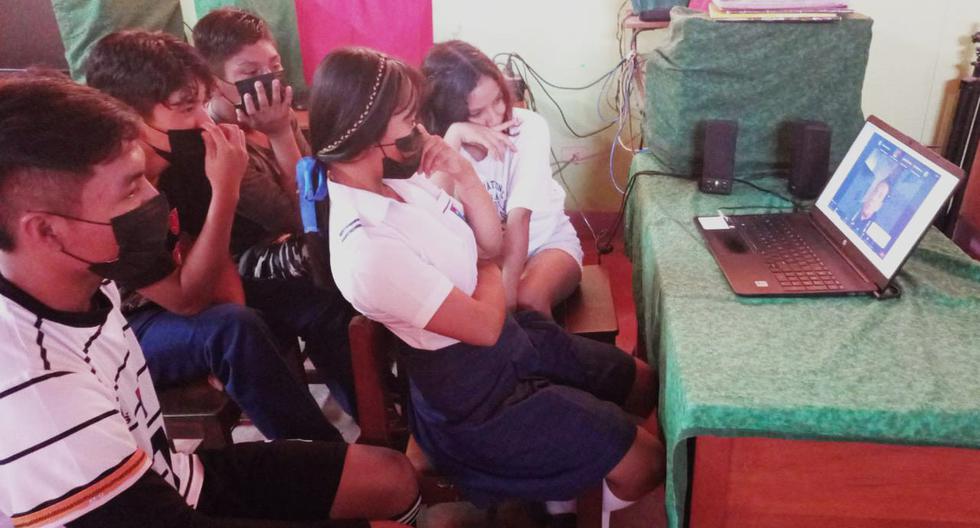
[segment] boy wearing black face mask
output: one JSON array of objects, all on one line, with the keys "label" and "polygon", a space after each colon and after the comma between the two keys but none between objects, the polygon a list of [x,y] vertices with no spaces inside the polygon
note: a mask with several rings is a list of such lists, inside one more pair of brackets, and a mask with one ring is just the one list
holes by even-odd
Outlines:
[{"label": "boy wearing black face mask", "polygon": [[[241,195],[232,234],[231,248],[243,281],[247,304],[262,311],[271,325],[304,338],[307,353],[334,396],[348,414],[354,415],[353,386],[347,328],[353,310],[332,285],[325,241],[315,234],[305,235],[301,227],[297,196],[296,165],[300,155],[310,155],[308,143],[300,132],[291,107],[292,88],[286,85],[280,56],[268,25],[256,13],[233,7],[225,7],[209,12],[198,21],[193,30],[194,46],[207,62],[215,81],[207,109],[216,122],[240,125],[245,130],[249,162],[241,187]],[[261,79],[276,76],[267,90]],[[241,95],[241,86],[250,86],[252,93]]]},{"label": "boy wearing black face mask", "polygon": [[[120,273],[139,284],[160,272],[155,260],[139,254],[166,255],[167,207],[145,177],[145,156],[138,143],[139,119],[110,97],[61,77],[22,76],[0,80],[0,247],[0,422],[6,430],[0,437],[0,523],[21,526],[123,527],[213,526],[218,527],[400,527],[395,522],[337,521],[331,519],[388,518],[411,507],[417,495],[412,467],[402,455],[386,449],[319,442],[280,442],[244,444],[188,455],[172,450],[139,342],[120,311],[121,297],[115,284],[103,278]],[[206,124],[207,150],[226,165],[223,170],[212,169],[216,217],[231,203],[220,203],[239,178],[243,138],[235,128]],[[132,244],[129,232],[139,222],[154,242]],[[183,270],[177,269],[158,282],[180,280]]]},{"label": "boy wearing black face mask", "polygon": [[[213,85],[207,66],[189,45],[168,34],[125,30],[105,36],[92,50],[86,65],[87,82],[128,104],[140,114],[140,144],[147,160],[147,176],[176,209],[182,234],[182,275],[191,278],[177,282],[176,288],[164,282],[122,286],[130,292],[137,288],[140,295],[127,295],[124,310],[147,356],[150,373],[158,387],[178,385],[213,373],[266,438],[297,438],[342,441],[339,432],[326,420],[307,388],[293,378],[279,352],[277,338],[257,312],[244,306],[243,288],[229,257],[230,233],[240,191],[238,187],[248,162],[242,131],[231,125],[220,125],[234,130],[242,142],[221,156],[212,150],[201,130],[215,127],[203,106]],[[225,185],[229,173],[234,173],[233,183]]]}]

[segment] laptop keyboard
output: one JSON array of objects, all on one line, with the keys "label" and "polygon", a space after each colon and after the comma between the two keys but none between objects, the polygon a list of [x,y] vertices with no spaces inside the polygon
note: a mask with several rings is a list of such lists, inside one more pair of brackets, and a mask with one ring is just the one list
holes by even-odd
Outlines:
[{"label": "laptop keyboard", "polygon": [[744,223],[741,227],[745,236],[753,243],[758,252],[762,254],[770,270],[784,289],[790,292],[819,291],[831,291],[843,289],[842,285],[805,240],[794,230],[786,217],[781,215],[773,215],[762,217],[756,217],[753,221]]}]

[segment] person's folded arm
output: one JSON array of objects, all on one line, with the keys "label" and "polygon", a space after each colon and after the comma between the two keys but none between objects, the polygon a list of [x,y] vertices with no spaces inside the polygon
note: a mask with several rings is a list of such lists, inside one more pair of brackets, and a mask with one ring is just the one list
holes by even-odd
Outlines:
[{"label": "person's folded arm", "polygon": [[471,163],[461,156],[458,151],[445,142],[441,137],[429,134],[421,128],[424,139],[424,145],[419,170],[434,179],[438,185],[458,199],[464,208],[465,220],[472,230],[481,254],[484,258],[496,258],[500,253],[502,241],[502,230],[496,207]]},{"label": "person's folded arm", "polygon": [[[359,256],[356,261],[350,262],[355,306],[364,307],[366,314],[381,313],[420,328],[473,345],[490,346],[498,340],[505,318],[504,296],[500,270],[495,263],[488,261],[476,261],[477,282],[471,295],[458,288],[439,270],[422,258],[401,240],[392,238],[370,238],[355,230],[344,244],[351,244],[343,249]],[[335,273],[344,271],[335,267]]]},{"label": "person's folded arm", "polygon": [[481,261],[478,266],[478,282],[472,296],[467,295],[462,291],[454,287],[424,328],[432,332],[459,340],[465,343],[478,346],[493,346],[500,337],[506,315],[505,308],[505,298],[500,269],[491,261]]},{"label": "person's folded arm", "polygon": [[529,239],[529,228],[531,213],[528,209],[519,208],[513,210],[508,214],[503,239],[503,246],[501,258],[503,285],[506,297],[506,304],[508,311],[516,308],[519,285],[527,259]]}]

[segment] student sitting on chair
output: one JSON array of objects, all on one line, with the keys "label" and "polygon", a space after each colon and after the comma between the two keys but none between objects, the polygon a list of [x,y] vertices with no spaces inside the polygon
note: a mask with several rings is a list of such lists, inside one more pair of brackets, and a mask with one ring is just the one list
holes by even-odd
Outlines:
[{"label": "student sitting on chair", "polygon": [[[471,164],[441,138],[427,133],[415,120],[423,81],[420,74],[400,61],[366,48],[346,48],[329,53],[317,69],[311,96],[311,142],[319,163],[312,168],[314,181],[324,176],[328,188],[331,267],[336,284],[357,310],[391,330],[404,344],[399,357],[411,382],[410,424],[416,439],[436,468],[451,477],[469,500],[485,505],[510,496],[534,500],[569,500],[606,480],[611,495],[634,501],[663,481],[664,453],[652,407],[654,379],[652,369],[614,347],[569,334],[536,311],[506,315],[501,271],[492,260],[500,250],[502,236],[497,209]],[[457,200],[429,181],[434,174],[454,184]],[[638,428],[622,406],[648,419]]]},{"label": "student sitting on chair", "polygon": [[[233,7],[225,7],[210,12],[198,21],[193,30],[194,46],[210,66],[215,82],[207,108],[217,123],[237,124],[245,131],[249,162],[241,187],[239,204],[232,232],[231,250],[243,279],[247,305],[260,309],[272,325],[304,338],[306,352],[338,401],[348,414],[355,416],[353,379],[347,328],[354,311],[332,284],[324,239],[317,234],[303,235],[297,199],[296,164],[301,155],[309,155],[309,146],[300,131],[291,106],[292,88],[284,84],[283,67],[272,35],[265,21],[253,13]],[[254,83],[255,95],[240,96],[235,84],[241,82]],[[257,76],[276,75],[271,85],[271,99]]]},{"label": "student sitting on chair", "polygon": [[[410,463],[401,455],[388,449],[323,442],[285,441],[240,444],[190,455],[174,452],[164,428],[157,396],[139,343],[120,310],[121,296],[113,279],[175,281],[174,268],[167,242],[169,209],[166,200],[148,183],[138,117],[105,94],[62,78],[22,76],[0,81],[0,355],[0,421],[6,430],[0,437],[0,515],[16,526],[131,527],[254,527],[369,526],[367,521],[334,521],[330,519],[387,518],[417,507],[417,486]],[[234,189],[243,160],[243,139],[237,129],[205,124],[209,158],[227,165],[227,171],[212,171],[215,197]],[[217,200],[214,213],[234,204]],[[402,526],[388,520],[370,526]]]},{"label": "student sitting on chair", "polygon": [[[219,379],[228,393],[267,439],[294,438],[342,441],[340,434],[326,419],[306,387],[292,376],[279,350],[281,345],[258,312],[245,306],[241,282],[228,256],[229,238],[239,193],[239,184],[247,167],[244,134],[234,125],[215,125],[204,109],[213,81],[207,66],[191,47],[168,34],[139,31],[124,31],[107,35],[96,44],[86,62],[87,83],[128,104],[141,115],[139,143],[147,160],[147,177],[176,209],[188,250],[181,264],[179,279],[139,285],[122,283],[126,300],[124,311],[143,347],[154,382],[161,388],[182,384],[212,374]],[[215,134],[200,130],[223,130],[234,139],[224,150],[217,150],[218,142],[204,140]]]},{"label": "student sitting on chair", "polygon": [[536,310],[550,317],[552,307],[572,293],[580,282],[583,253],[576,231],[564,211],[565,192],[553,178],[549,160],[550,140],[547,123],[537,114],[529,110],[513,107],[510,92],[500,71],[491,59],[470,44],[455,40],[436,44],[427,54],[422,69],[428,84],[422,108],[423,121],[431,133],[444,136],[447,143],[456,148],[472,163],[494,202],[501,221],[505,226],[502,259],[503,280],[508,308]]}]

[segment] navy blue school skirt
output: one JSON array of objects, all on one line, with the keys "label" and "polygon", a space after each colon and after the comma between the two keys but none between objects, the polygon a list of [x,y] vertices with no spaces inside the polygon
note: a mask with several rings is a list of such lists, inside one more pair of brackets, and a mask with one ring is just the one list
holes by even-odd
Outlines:
[{"label": "navy blue school skirt", "polygon": [[616,347],[568,334],[563,329],[535,312],[522,312],[508,318],[495,346],[481,347],[459,343],[435,351],[414,349],[404,344],[400,357],[409,377],[411,389],[411,427],[417,441],[437,469],[451,478],[467,499],[479,506],[486,506],[508,498],[535,500],[569,500],[599,483],[621,460],[635,440],[636,424],[621,407],[630,392],[635,376],[635,361]]}]

